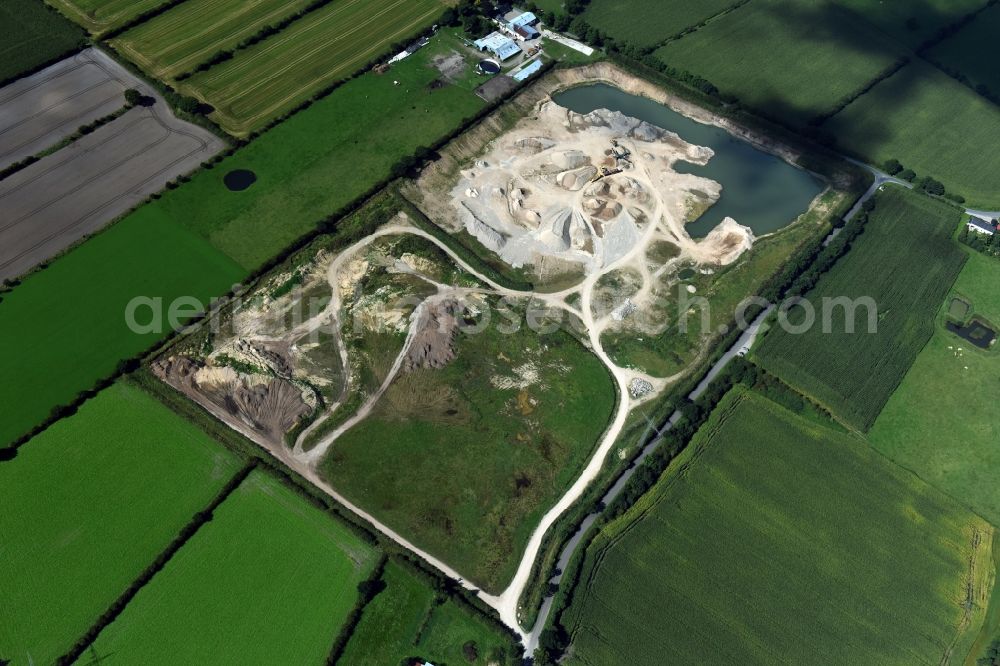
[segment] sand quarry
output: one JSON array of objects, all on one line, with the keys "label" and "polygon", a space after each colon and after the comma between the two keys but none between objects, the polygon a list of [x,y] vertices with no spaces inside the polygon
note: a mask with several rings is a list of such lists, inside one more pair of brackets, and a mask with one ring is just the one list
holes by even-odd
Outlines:
[{"label": "sand quarry", "polygon": [[678,160],[703,165],[714,156],[709,148],[692,145],[675,134],[616,112],[599,110],[587,115],[576,114],[548,100],[539,103],[536,114],[521,121],[512,131],[493,142],[471,168],[464,169],[450,194],[458,223],[513,267],[536,266],[553,260],[577,265],[590,275],[634,254],[636,249],[663,240],[680,248],[680,259],[699,264],[728,265],[754,244],[753,232],[729,217],[701,242],[691,239],[683,225],[718,200],[722,187],[714,181],[672,170]]}]

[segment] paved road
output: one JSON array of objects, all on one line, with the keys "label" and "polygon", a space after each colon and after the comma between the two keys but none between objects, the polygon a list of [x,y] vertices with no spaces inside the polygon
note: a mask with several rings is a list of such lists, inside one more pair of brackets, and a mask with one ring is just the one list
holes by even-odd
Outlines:
[{"label": "paved road", "polygon": [[[178,175],[192,171],[225,147],[223,142],[207,131],[176,119],[155,92],[97,49],[91,49],[69,59],[75,64],[62,67],[52,81],[17,93],[15,99],[24,100],[31,96],[48,97],[47,87],[52,85],[53,102],[46,109],[57,108],[74,81],[88,91],[105,91],[109,80],[116,91],[115,110],[125,104],[121,91],[131,86],[156,99],[152,106],[134,108],[112,122],[0,182],[0,279],[18,276],[104,226],[162,188]],[[18,135],[18,143],[29,136],[26,145],[33,145],[30,136],[47,137],[62,130],[51,113],[45,112],[36,123],[8,125],[8,138]],[[104,73],[105,82],[93,86],[95,69]]]}]

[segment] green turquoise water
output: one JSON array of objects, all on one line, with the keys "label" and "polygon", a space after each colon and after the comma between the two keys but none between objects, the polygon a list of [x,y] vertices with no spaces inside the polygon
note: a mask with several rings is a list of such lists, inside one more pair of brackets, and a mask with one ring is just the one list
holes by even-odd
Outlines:
[{"label": "green turquoise water", "polygon": [[693,238],[703,237],[726,217],[731,217],[739,223],[751,228],[757,236],[773,232],[785,227],[807,210],[811,202],[824,188],[823,183],[811,174],[795,167],[775,156],[765,152],[717,127],[696,122],[657,102],[627,93],[607,84],[594,84],[570,89],[553,96],[556,103],[577,113],[585,114],[601,108],[620,112],[673,132],[690,143],[711,148],[716,153],[705,167],[679,161],[675,166],[675,171],[706,177],[723,185],[721,199],[687,227]]}]

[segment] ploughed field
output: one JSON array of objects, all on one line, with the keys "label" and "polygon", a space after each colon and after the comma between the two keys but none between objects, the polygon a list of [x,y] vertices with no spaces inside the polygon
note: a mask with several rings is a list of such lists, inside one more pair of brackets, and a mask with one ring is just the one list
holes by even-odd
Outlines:
[{"label": "ploughed field", "polygon": [[118,383],[84,405],[77,414],[62,420],[21,448],[15,460],[0,464],[0,479],[6,495],[4,511],[0,512],[0,532],[6,535],[0,565],[0,595],[4,600],[4,620],[0,625],[0,655],[16,664],[52,663],[67,651],[200,510],[204,509],[240,468],[237,459],[198,429],[131,384]]},{"label": "ploughed field", "polygon": [[[813,397],[854,428],[868,430],[934,331],[934,316],[965,262],[965,253],[950,240],[960,220],[960,211],[948,204],[896,186],[889,186],[876,197],[877,205],[863,231],[849,250],[804,298],[815,315],[815,323],[801,331],[796,328],[803,323],[803,305],[793,307],[788,318],[791,327],[776,327],[763,341],[756,353],[763,366],[796,388]],[[846,305],[837,305],[839,299],[846,299]]]},{"label": "ploughed field", "polygon": [[882,458],[856,438],[803,419],[755,393],[731,392],[656,486],[625,514],[602,530],[588,550],[573,601],[562,620],[572,637],[568,664],[653,663],[712,663],[770,664],[823,662],[881,664],[938,664],[967,653],[982,625],[993,581],[992,526],[945,495]]}]

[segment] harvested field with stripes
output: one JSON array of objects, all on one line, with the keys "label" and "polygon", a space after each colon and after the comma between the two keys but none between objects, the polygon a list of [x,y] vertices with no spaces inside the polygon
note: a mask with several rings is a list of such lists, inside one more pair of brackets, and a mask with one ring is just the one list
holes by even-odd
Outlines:
[{"label": "harvested field with stripes", "polygon": [[47,0],[49,4],[58,9],[68,17],[94,34],[104,33],[120,27],[142,15],[165,4],[170,0]]},{"label": "harvested field with stripes", "polygon": [[276,35],[240,52],[233,58],[186,80],[180,87],[181,91],[199,98],[215,108],[212,118],[227,131],[238,136],[250,134],[331,84],[354,73],[393,44],[414,36],[430,25],[442,13],[444,5],[437,0],[394,0],[379,4],[371,0],[345,0],[330,4],[304,17]]},{"label": "harvested field with stripes", "polygon": [[254,0],[247,2],[240,0],[191,0],[131,30],[111,42],[113,46],[151,75],[163,79],[172,79],[182,74],[192,72],[200,65],[210,60],[216,53],[233,48],[268,26],[273,26],[309,5],[312,0]]}]

